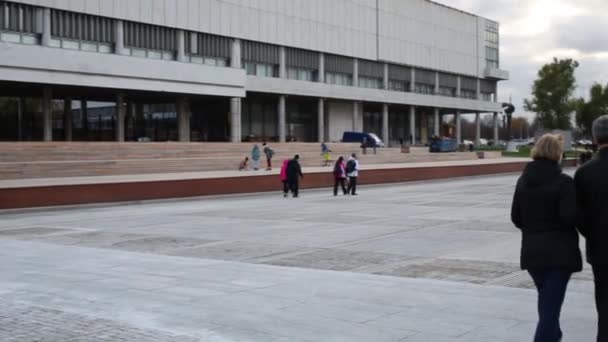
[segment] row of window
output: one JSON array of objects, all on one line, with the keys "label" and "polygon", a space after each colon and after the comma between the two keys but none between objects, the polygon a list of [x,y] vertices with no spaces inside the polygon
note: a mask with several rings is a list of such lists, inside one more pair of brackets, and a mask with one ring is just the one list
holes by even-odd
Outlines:
[{"label": "row of window", "polygon": [[27,33],[35,33],[36,23],[36,16],[35,7],[21,4],[0,1],[0,30]]}]

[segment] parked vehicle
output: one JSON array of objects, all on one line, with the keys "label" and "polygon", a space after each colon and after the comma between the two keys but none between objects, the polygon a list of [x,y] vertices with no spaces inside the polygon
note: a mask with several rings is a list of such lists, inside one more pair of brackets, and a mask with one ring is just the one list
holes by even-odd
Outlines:
[{"label": "parked vehicle", "polygon": [[361,143],[365,140],[367,143],[367,147],[373,148],[374,147],[383,147],[386,145],[382,141],[377,135],[373,133],[353,132],[344,132],[342,142],[347,143]]},{"label": "parked vehicle", "polygon": [[456,140],[457,139],[450,139],[439,138],[435,139],[431,139],[430,149],[431,154],[432,153],[449,152],[456,152],[458,149],[458,144]]}]

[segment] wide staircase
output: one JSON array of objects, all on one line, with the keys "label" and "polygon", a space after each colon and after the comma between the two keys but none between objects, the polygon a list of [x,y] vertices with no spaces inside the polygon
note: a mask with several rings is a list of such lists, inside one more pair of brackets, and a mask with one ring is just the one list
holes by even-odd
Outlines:
[{"label": "wide staircase", "polygon": [[[0,179],[16,179],[116,175],[164,173],[236,170],[240,161],[251,154],[252,143],[153,143],[55,142],[43,143],[0,143]],[[362,164],[366,165],[375,164],[470,160],[478,159],[476,153],[452,153],[430,154],[426,148],[412,148],[411,153],[405,154],[398,148],[378,148],[376,156],[370,148],[367,155],[362,155],[359,144],[329,144],[333,161],[339,156],[347,156],[356,152]],[[291,158],[299,153],[303,167],[321,166],[323,162],[318,143],[279,143],[270,145],[275,152],[273,160],[274,167],[279,167],[283,159]],[[262,153],[261,168],[265,167],[265,161]]]}]

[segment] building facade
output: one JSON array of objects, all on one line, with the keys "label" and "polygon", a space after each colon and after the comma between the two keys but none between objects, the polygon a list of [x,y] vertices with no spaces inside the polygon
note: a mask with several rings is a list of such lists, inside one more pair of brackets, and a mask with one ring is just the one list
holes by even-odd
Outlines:
[{"label": "building facade", "polygon": [[497,100],[497,81],[508,79],[509,73],[500,69],[499,25],[495,22],[426,0],[291,0],[0,0],[0,140],[69,140],[239,141],[262,139],[281,141],[339,141],[344,131],[363,131],[376,133],[386,141],[408,140],[414,143],[426,143],[432,134],[440,135],[442,115],[455,115],[455,137],[461,139],[459,120],[462,114],[475,114],[478,123],[480,113],[495,113],[503,110]]}]

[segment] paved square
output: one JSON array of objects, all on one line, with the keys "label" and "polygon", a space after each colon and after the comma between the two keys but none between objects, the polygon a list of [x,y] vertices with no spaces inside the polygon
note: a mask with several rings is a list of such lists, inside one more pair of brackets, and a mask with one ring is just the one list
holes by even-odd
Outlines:
[{"label": "paved square", "polygon": [[[536,295],[529,277],[518,268],[520,234],[509,222],[509,207],[516,175],[361,188],[359,197],[331,197],[331,191],[304,191],[300,199],[284,199],[279,193],[122,206],[0,215],[0,341],[415,341],[530,341],[534,331]],[[564,341],[594,341],[596,319],[589,267],[571,282],[563,314]]]}]

